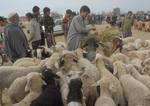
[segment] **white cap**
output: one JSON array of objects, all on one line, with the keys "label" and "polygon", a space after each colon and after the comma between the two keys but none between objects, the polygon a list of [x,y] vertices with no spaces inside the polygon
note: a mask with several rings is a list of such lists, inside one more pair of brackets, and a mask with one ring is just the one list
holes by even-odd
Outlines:
[{"label": "white cap", "polygon": [[19,14],[15,13],[17,12],[13,12],[8,15],[8,19],[9,19]]}]

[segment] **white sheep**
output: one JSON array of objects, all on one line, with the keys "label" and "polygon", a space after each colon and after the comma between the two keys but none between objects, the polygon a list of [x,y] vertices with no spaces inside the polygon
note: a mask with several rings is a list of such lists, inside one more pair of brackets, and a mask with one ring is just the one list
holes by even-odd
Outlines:
[{"label": "white sheep", "polygon": [[149,93],[150,92],[148,88],[143,84],[139,81],[134,78],[129,74],[127,74],[126,65],[120,61],[118,61],[114,63],[114,75],[116,75],[119,79],[123,88],[125,97],[128,103],[128,106],[150,106]]},{"label": "white sheep", "polygon": [[10,66],[4,66],[0,67],[0,79],[1,77],[0,84],[0,89],[8,88],[16,78],[27,75],[28,73],[33,72],[42,72],[45,68],[45,62],[48,60],[46,59],[44,60],[42,60],[40,64],[37,66],[24,67]]},{"label": "white sheep", "polygon": [[[96,65],[99,71],[100,71],[101,79],[104,80],[102,79],[107,79],[106,83],[104,82],[102,82],[108,85],[104,87],[107,87],[104,89],[108,89],[109,87],[110,89],[109,89],[111,96],[116,104],[116,105],[120,104],[120,106],[125,106],[125,103],[123,95],[123,91],[121,85],[119,81],[116,77],[112,75],[112,73],[107,70],[104,63],[103,58],[100,54],[97,54],[96,57]],[[110,86],[111,85],[112,87],[111,89]]]},{"label": "white sheep", "polygon": [[21,76],[23,77],[16,78],[9,88],[7,92],[8,92],[8,94],[11,99],[12,103],[16,103],[22,100],[28,92],[22,90],[26,88],[25,87],[27,83],[27,79],[28,79],[34,76],[40,74],[36,72],[32,72],[30,73],[26,76]]},{"label": "white sheep", "polygon": [[114,85],[111,85],[110,80],[111,79],[105,77],[101,79],[98,83],[99,86],[100,84],[100,96],[96,101],[95,106],[117,106],[114,101],[113,99],[110,91],[112,91],[112,89],[117,90],[113,88],[115,88]]},{"label": "white sheep", "polygon": [[41,60],[40,60],[36,58],[20,58],[22,59],[18,59],[13,65],[14,66],[24,67],[35,66],[39,64],[40,64]]},{"label": "white sheep", "polygon": [[47,63],[46,62],[46,67],[53,70],[57,72],[59,68],[59,60],[61,55],[58,53],[54,53],[50,56],[52,57],[49,57]]},{"label": "white sheep", "polygon": [[140,58],[138,59],[144,60],[150,57],[150,50],[139,50],[137,51],[131,51],[127,53],[127,56],[131,59],[136,58]]},{"label": "white sheep", "polygon": [[140,39],[136,39],[134,42],[134,43],[136,50],[138,50],[142,47],[144,47],[144,43],[145,45],[144,40]]},{"label": "white sheep", "polygon": [[131,62],[130,61],[129,57],[121,53],[116,53],[118,54],[113,54],[110,58],[113,63],[116,61],[122,61],[122,62],[127,64]]},{"label": "white sheep", "polygon": [[145,42],[144,47],[150,47],[150,40],[145,40],[144,44]]},{"label": "white sheep", "polygon": [[145,85],[150,89],[150,76],[146,75],[142,75],[135,69],[133,65],[129,64],[131,65],[127,65],[127,69],[132,76],[136,79],[141,82]]},{"label": "white sheep", "polygon": [[30,106],[31,102],[35,99],[41,94],[42,90],[42,86],[45,84],[46,84],[42,79],[40,74],[38,72],[37,75],[31,76],[33,75],[28,75],[27,79],[27,83],[25,87],[25,91],[27,92],[28,90],[29,92],[25,97],[25,98],[18,103],[17,103],[12,106]]},{"label": "white sheep", "polygon": [[126,44],[130,42],[134,42],[135,40],[135,38],[133,37],[129,37],[121,39],[123,40],[123,44]]}]

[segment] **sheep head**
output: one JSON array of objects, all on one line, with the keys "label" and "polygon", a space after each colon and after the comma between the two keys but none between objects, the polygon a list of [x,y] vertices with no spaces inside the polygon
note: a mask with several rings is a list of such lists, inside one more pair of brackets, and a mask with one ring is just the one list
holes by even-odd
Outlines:
[{"label": "sheep head", "polygon": [[41,91],[43,85],[47,85],[46,84],[42,79],[40,73],[34,72],[30,73],[27,75],[27,83],[25,87],[25,92],[31,91],[30,92],[32,91],[37,92]]},{"label": "sheep head", "polygon": [[65,71],[69,71],[71,69],[72,65],[76,64],[78,61],[78,57],[72,52],[68,53],[70,52],[63,54],[59,61],[59,67],[61,68]]},{"label": "sheep head", "polygon": [[127,74],[126,67],[126,66],[123,62],[119,61],[117,61],[113,64],[114,66],[114,73],[113,74],[117,76],[119,78],[123,75]]}]

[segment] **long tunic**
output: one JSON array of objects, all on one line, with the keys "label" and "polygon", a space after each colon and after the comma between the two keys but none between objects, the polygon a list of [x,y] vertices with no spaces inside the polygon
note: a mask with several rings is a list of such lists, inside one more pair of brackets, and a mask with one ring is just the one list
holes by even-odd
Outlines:
[{"label": "long tunic", "polygon": [[124,37],[131,36],[132,34],[131,30],[132,28],[133,22],[133,18],[125,17],[125,19],[123,21],[122,26],[122,30]]},{"label": "long tunic", "polygon": [[84,22],[84,19],[79,15],[77,16],[75,16],[72,21],[68,32],[67,41],[67,47],[69,51],[71,51],[75,50],[80,47],[80,41],[81,37],[86,35],[90,30],[90,28],[87,28]]},{"label": "long tunic", "polygon": [[5,50],[7,54],[13,62],[20,58],[25,57],[26,55],[26,51],[28,48],[29,47],[28,44],[26,37],[22,30],[18,25],[11,23],[12,24],[8,24],[5,29]]}]

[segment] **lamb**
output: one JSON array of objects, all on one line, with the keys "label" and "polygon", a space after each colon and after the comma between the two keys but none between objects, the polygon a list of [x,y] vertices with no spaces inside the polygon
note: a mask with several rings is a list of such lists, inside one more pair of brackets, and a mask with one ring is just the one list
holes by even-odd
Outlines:
[{"label": "lamb", "polygon": [[[113,86],[112,89],[108,89],[110,90],[110,94],[111,94],[113,99],[117,106],[118,105],[120,104],[120,106],[125,106],[125,103],[123,95],[123,91],[120,83],[118,79],[111,74],[106,68],[102,58],[104,58],[99,54],[97,54],[96,57],[96,62],[95,60],[96,64],[96,65],[99,71],[100,71],[101,79],[109,78],[107,79],[107,83],[109,83],[107,87],[109,88],[110,85]],[[105,89],[107,89],[106,87]]]},{"label": "lamb", "polygon": [[30,106],[31,102],[39,96],[42,92],[42,87],[45,83],[46,84],[42,79],[39,73],[35,73],[38,74],[33,76],[27,75],[30,77],[27,77],[27,83],[25,87],[25,88],[26,93],[28,90],[29,92],[25,98],[18,103],[17,103],[12,106]]},{"label": "lamb", "polygon": [[40,64],[41,60],[34,58],[20,58],[22,59],[18,59],[13,65],[14,66],[24,67],[35,66],[39,64]]},{"label": "lamb", "polygon": [[110,80],[111,79],[105,77],[101,79],[98,83],[99,86],[100,84],[100,89],[101,95],[100,96],[96,101],[95,106],[116,106],[116,105],[113,99],[110,91],[114,88],[114,85],[111,85]]},{"label": "lamb", "polygon": [[135,69],[133,65],[129,65],[128,64],[127,69],[134,78],[141,82],[145,85],[150,89],[150,76],[146,75],[142,75]]},{"label": "lamb", "polygon": [[128,104],[128,106],[150,106],[149,95],[149,89],[143,84],[137,80],[133,78],[130,74],[127,74],[126,65],[120,61],[116,61],[114,64],[114,75],[116,75],[120,81],[124,91],[125,99],[127,100]]},{"label": "lamb", "polygon": [[48,85],[43,86],[43,91],[39,97],[38,97],[34,100],[32,102],[30,106],[63,106],[63,105],[60,92],[59,93],[59,89],[55,82],[55,79],[61,78],[60,77],[53,73],[53,71],[49,69],[46,69],[46,70],[42,72],[43,79],[46,83]]}]

